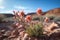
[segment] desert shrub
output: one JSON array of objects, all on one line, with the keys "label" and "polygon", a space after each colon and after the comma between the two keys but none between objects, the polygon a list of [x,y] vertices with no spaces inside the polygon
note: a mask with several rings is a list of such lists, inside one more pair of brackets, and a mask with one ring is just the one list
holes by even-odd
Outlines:
[{"label": "desert shrub", "polygon": [[49,20],[52,20],[57,16],[53,14],[46,14],[45,16],[49,18],[51,19]]},{"label": "desert shrub", "polygon": [[34,37],[38,37],[42,36],[43,32],[43,25],[41,24],[36,24],[32,26],[31,24],[30,27],[26,28],[26,33],[30,34],[29,35],[29,36]]},{"label": "desert shrub", "polygon": [[44,20],[44,16],[41,16],[39,17],[41,22],[45,21]]},{"label": "desert shrub", "polygon": [[56,17],[55,19],[54,17],[54,21],[60,21],[60,17]]},{"label": "desert shrub", "polygon": [[52,20],[56,17],[54,16],[51,16],[47,17],[51,19],[49,20]]},{"label": "desert shrub", "polygon": [[40,18],[36,17],[31,20],[40,20]]},{"label": "desert shrub", "polygon": [[40,17],[35,17],[31,20],[35,20],[42,21],[44,20],[44,17],[42,16],[38,16]]},{"label": "desert shrub", "polygon": [[46,14],[45,16],[49,17],[50,16],[56,16],[56,15],[52,13],[53,14]]}]

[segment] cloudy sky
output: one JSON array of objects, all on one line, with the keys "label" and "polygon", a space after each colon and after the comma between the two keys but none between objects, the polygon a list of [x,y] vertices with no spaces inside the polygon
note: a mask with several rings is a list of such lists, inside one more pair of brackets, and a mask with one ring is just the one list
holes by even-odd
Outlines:
[{"label": "cloudy sky", "polygon": [[60,0],[0,0],[0,13],[12,13],[13,10],[24,10],[25,13],[31,12],[35,12],[37,8],[41,8],[43,11],[47,11],[51,9],[58,8],[60,8]]}]

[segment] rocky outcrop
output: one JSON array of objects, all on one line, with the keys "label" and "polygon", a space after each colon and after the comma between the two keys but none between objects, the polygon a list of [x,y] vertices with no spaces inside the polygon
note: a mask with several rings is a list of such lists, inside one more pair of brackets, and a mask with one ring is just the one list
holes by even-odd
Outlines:
[{"label": "rocky outcrop", "polygon": [[60,8],[57,8],[47,11],[45,15],[60,15]]}]

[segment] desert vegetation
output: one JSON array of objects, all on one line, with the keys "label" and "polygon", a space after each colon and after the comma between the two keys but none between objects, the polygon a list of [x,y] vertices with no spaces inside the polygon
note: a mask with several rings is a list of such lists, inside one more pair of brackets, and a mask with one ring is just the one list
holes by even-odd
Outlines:
[{"label": "desert vegetation", "polygon": [[[60,38],[59,34],[60,36],[59,32],[60,34],[60,22],[59,24],[60,20],[60,17],[59,16],[51,15],[52,16],[46,15],[42,15],[43,13],[42,9],[38,8],[36,11],[36,16],[34,17],[31,16],[33,15],[25,15],[24,11],[16,11],[18,12],[14,11],[13,10],[14,16],[13,15],[14,22],[10,24],[9,23],[9,27],[7,27],[11,29],[6,30],[3,28],[1,29],[0,27],[1,32],[0,30],[0,39],[3,40],[59,40]],[[2,20],[1,17],[0,19]],[[55,35],[54,36],[54,34],[55,34]]]}]

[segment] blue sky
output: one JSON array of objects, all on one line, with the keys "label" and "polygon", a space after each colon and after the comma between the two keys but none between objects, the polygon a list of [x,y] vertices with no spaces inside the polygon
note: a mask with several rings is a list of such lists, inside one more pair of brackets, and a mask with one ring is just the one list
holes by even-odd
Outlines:
[{"label": "blue sky", "polygon": [[41,8],[43,11],[47,11],[51,9],[58,8],[60,8],[60,0],[0,0],[0,13],[12,13],[13,10],[24,10],[25,13],[31,12],[35,12],[37,8]]}]

